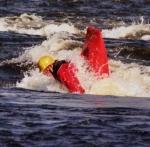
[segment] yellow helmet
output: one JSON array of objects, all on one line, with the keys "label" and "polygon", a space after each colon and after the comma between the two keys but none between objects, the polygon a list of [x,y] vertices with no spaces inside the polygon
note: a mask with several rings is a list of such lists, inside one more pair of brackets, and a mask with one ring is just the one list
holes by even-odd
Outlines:
[{"label": "yellow helmet", "polygon": [[52,56],[48,55],[50,56],[43,56],[39,59],[38,64],[38,68],[39,66],[40,71],[44,71],[47,67],[55,62],[55,60]]}]

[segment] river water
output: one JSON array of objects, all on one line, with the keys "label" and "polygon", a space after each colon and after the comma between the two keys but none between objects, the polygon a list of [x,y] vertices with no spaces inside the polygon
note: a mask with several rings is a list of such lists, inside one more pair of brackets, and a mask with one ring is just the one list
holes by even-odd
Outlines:
[{"label": "river water", "polygon": [[[149,25],[150,4],[149,0],[100,0],[102,1],[95,0],[91,1],[87,0],[27,0],[0,0],[0,119],[0,146],[5,147],[23,146],[31,147],[29,146],[41,147],[68,146],[76,147],[85,146],[89,147],[110,146],[133,146],[139,147],[143,146],[148,147],[150,143],[150,61],[150,23]],[[83,45],[87,26],[93,25],[101,29],[103,34],[108,52],[110,72],[110,77],[105,79],[96,80],[92,73],[86,70],[87,65],[83,59],[79,56]],[[59,59],[71,60],[79,69],[77,76],[86,89],[85,95],[71,94],[59,83],[52,78],[44,77],[37,69],[36,64],[41,55],[50,54],[55,56]]]}]

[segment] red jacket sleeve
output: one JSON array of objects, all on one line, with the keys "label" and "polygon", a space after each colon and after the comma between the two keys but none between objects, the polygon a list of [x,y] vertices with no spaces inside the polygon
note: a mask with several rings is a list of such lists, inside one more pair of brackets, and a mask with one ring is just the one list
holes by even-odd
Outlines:
[{"label": "red jacket sleeve", "polygon": [[94,72],[101,76],[105,74],[109,75],[109,71],[108,62],[107,53],[104,41],[102,37],[101,31],[99,29],[92,27],[88,27],[86,36],[84,44],[82,54],[81,52],[82,57],[83,55],[87,61],[88,61],[89,65]]},{"label": "red jacket sleeve", "polygon": [[57,72],[57,77],[58,75],[59,79],[61,82],[62,83],[67,87],[70,92],[79,93],[81,94],[85,92],[84,88],[82,87],[78,79],[75,74],[75,73],[77,70],[74,65],[74,64],[69,63],[65,63],[61,65]]}]

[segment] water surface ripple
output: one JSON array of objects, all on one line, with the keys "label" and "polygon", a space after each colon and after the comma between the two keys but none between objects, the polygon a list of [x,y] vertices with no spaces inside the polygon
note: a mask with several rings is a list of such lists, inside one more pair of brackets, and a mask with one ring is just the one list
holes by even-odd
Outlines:
[{"label": "water surface ripple", "polygon": [[[22,79],[25,71],[28,71],[32,63],[28,66],[25,59],[23,64],[19,63],[24,60],[9,60],[17,57],[25,51],[25,48],[41,44],[46,38],[36,35],[21,34],[13,31],[1,31],[0,34],[0,147],[85,147],[139,147],[150,147],[150,99],[141,97],[125,97],[86,95],[63,94],[54,92],[36,91],[15,88],[16,82]],[[149,22],[150,6],[150,0],[100,0],[43,0],[0,0],[0,17],[13,16],[15,17],[25,13],[32,14],[43,17],[43,20],[48,20],[60,23],[72,23],[81,30],[91,24],[103,29],[112,29],[113,27],[120,26],[124,23],[130,24],[134,21],[139,21],[140,16],[143,16],[145,22]],[[137,36],[127,36],[126,38],[114,39],[105,38],[106,43],[108,50],[109,58],[116,60],[120,60],[125,63],[136,63],[139,65],[150,66],[150,40],[145,41],[140,39],[140,35],[146,32],[138,32]],[[77,37],[78,41],[83,41],[83,37]],[[145,35],[149,35],[147,31]]]},{"label": "water surface ripple", "polygon": [[0,124],[0,145],[3,146],[68,146],[76,146],[74,147],[83,146],[144,146],[148,146],[150,142],[150,99],[148,98],[115,97],[109,96],[76,95],[72,95],[56,93],[52,93],[32,91],[21,89],[1,89],[0,92],[1,103],[0,104],[0,113],[1,117]]}]

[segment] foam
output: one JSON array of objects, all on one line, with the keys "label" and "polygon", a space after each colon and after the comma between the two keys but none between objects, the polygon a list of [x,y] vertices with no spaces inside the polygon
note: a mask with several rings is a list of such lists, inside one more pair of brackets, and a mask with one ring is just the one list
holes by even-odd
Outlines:
[{"label": "foam", "polygon": [[[52,35],[50,34],[61,32],[66,32],[74,34],[78,34],[85,31],[79,31],[73,24],[69,23],[56,24],[54,21],[44,21],[42,18],[42,17],[34,15],[29,15],[25,13],[17,17],[6,17],[0,18],[0,31],[13,31],[19,33],[35,35],[39,35],[48,37]],[[131,24],[125,24],[125,23],[121,26],[114,28],[110,29],[106,29],[102,31],[105,38],[126,38],[133,39],[150,40],[150,24],[145,22],[143,17],[141,17],[140,20],[140,22],[134,22]]]},{"label": "foam", "polygon": [[45,21],[39,16],[24,14],[23,14],[18,17],[8,17],[0,18],[0,31],[13,31],[18,33],[25,34],[36,35],[45,36],[49,37],[52,34],[58,32],[67,32],[75,34],[78,33],[78,29],[73,26],[72,24],[64,23],[60,24],[56,24],[53,22],[49,21]]},{"label": "foam", "polygon": [[[41,54],[51,54],[53,55],[60,60],[64,59],[70,61],[75,64],[78,69],[77,75],[82,84],[85,88],[86,93],[89,94],[107,95],[128,96],[134,96],[138,97],[140,96],[145,97],[149,97],[150,93],[150,76],[149,78],[150,71],[150,67],[142,66],[137,65],[132,63],[128,64],[123,64],[122,62],[111,60],[109,61],[111,73],[109,78],[108,78],[97,80],[95,76],[89,71],[87,69],[88,66],[85,60],[80,56],[81,48],[75,48],[71,50],[65,50],[65,48],[60,49],[60,47],[57,47],[56,42],[61,38],[62,34],[58,33],[56,34],[51,38],[50,38],[44,42],[44,47],[42,43],[38,48],[35,47],[28,51],[29,54],[37,52],[36,54],[32,54],[32,60],[37,62],[36,59],[40,57]],[[57,81],[51,79],[45,78],[50,82],[44,83],[43,84],[39,81],[45,81],[41,78],[41,74],[39,77],[38,75],[38,71],[33,77],[33,71],[29,71],[31,75],[24,76],[26,77],[21,81],[20,86],[24,88],[37,89],[35,88],[39,89],[39,87],[43,90],[67,92],[67,90],[61,87],[60,86]],[[67,41],[62,39],[62,45],[63,47],[63,42]],[[29,84],[32,80],[33,85]],[[49,87],[48,86],[48,85],[54,85]],[[33,78],[31,79],[30,80],[30,76]],[[50,44],[52,46],[49,46],[49,42]],[[45,86],[46,84],[47,86],[46,88]],[[25,83],[27,83],[28,80],[28,84]]]},{"label": "foam", "polygon": [[[120,63],[122,62],[112,61],[111,59],[110,64],[111,74],[109,78],[101,79],[97,80],[92,73],[88,72],[86,69],[85,62],[81,59],[75,62],[75,59],[77,59],[77,54],[76,52],[76,56],[74,51],[70,52],[70,54],[74,54],[76,57],[71,61],[78,67],[78,71],[77,75],[81,82],[81,83],[85,88],[87,94],[107,95],[126,96],[145,97],[149,97],[150,93],[150,76],[149,78],[150,68],[148,67],[143,67],[144,71],[140,69],[139,65],[126,64]],[[64,92],[68,92],[63,86],[51,77],[49,78],[45,76],[44,76],[37,70],[35,71],[30,71],[30,74],[27,74],[20,83],[17,83],[17,87],[28,88],[26,89],[44,90],[53,91]],[[61,51],[60,55],[61,54],[66,53]]]},{"label": "foam", "polygon": [[[37,63],[38,59],[43,55],[51,54],[60,60],[64,59],[70,61],[75,64],[78,69],[77,75],[82,84],[85,88],[86,94],[110,95],[127,96],[146,97],[150,97],[150,67],[142,66],[137,65],[132,63],[124,64],[118,61],[111,60],[109,61],[111,73],[109,78],[102,79],[98,80],[91,72],[87,70],[88,65],[84,59],[80,55],[82,42],[78,41],[72,40],[71,34],[81,33],[72,25],[63,23],[58,25],[53,23],[50,24],[46,22],[43,23],[40,21],[44,21],[37,17],[29,16],[33,18],[33,22],[29,22],[30,25],[26,24],[26,25],[23,24],[25,18],[28,18],[22,16],[21,21],[22,23],[18,22],[21,19],[16,19],[15,24],[8,25],[5,18],[0,18],[0,30],[5,31],[15,31],[19,33],[25,33],[42,35],[48,38],[39,45],[31,47],[26,49],[24,53],[17,58],[11,60],[11,62],[22,62],[26,60],[29,61],[26,63]],[[68,92],[67,89],[52,77],[47,77],[41,74],[37,68],[35,70],[31,70],[24,74],[24,78],[19,82],[17,82],[16,87],[20,87],[29,89],[40,90],[53,91],[64,92]],[[127,26],[123,26],[116,28],[111,29],[113,30],[103,30],[104,37],[109,38],[126,38],[130,33],[132,37],[138,33],[136,32],[147,32],[140,38],[144,40],[149,40],[149,36],[150,28],[149,24],[140,23],[142,24],[134,24]],[[42,23],[34,29],[32,25],[36,22]],[[76,44],[76,46],[73,45]]]},{"label": "foam", "polygon": [[36,90],[51,91],[64,92],[64,93],[68,91],[58,82],[53,79],[55,78],[49,77],[48,77],[39,72],[39,70],[37,69],[35,70],[31,70],[30,73],[24,73],[24,77],[21,82],[17,82],[16,85],[16,87],[24,88],[29,89]]},{"label": "foam", "polygon": [[150,79],[149,74],[147,74],[150,70],[150,68],[148,67],[143,67],[145,71],[144,70],[144,74],[142,74],[142,70],[140,66],[135,64],[123,64],[123,63],[111,60],[110,63],[110,68],[112,72],[109,78],[107,78],[95,81],[93,85],[92,83],[92,87],[90,91],[90,94],[110,95],[129,96],[134,96],[149,97],[150,93]]},{"label": "foam", "polygon": [[[70,61],[75,64],[78,69],[77,75],[82,84],[85,88],[86,93],[89,94],[107,95],[128,96],[133,96],[138,97],[140,96],[145,97],[149,97],[150,93],[150,76],[149,78],[150,71],[150,67],[142,66],[137,65],[132,63],[128,64],[123,64],[122,62],[111,60],[109,61],[111,73],[109,78],[97,80],[93,73],[89,72],[87,69],[88,66],[86,62],[80,55],[81,50],[80,46],[75,48],[71,48],[69,51],[66,44],[74,43],[74,40],[69,39],[69,35],[64,32],[60,32],[62,33],[56,33],[45,41],[40,45],[39,46],[35,46],[26,51],[26,56],[31,56],[31,60],[34,62],[37,62],[41,55],[51,54],[55,56],[56,58],[60,60],[64,59]],[[68,92],[64,87],[62,88],[58,82],[51,78],[46,80],[50,81],[49,82],[45,84],[44,82],[42,85],[40,81],[44,81],[39,75],[38,79],[37,77],[37,73],[33,75],[33,71],[30,71],[30,72],[32,79],[30,79],[30,75],[25,77],[23,81],[20,83],[23,88],[37,89],[40,87],[43,91],[43,89],[51,91],[55,91]],[[33,85],[33,86],[29,84],[31,81],[36,84]],[[36,81],[36,78],[39,80],[39,81]],[[28,81],[28,84],[26,84],[26,81]],[[47,87],[43,86],[47,84]]]},{"label": "foam", "polygon": [[108,29],[102,31],[105,38],[121,38],[136,39],[146,40],[150,40],[150,25],[149,23],[145,23],[143,19],[144,18],[141,18],[141,22],[137,23],[138,22],[134,22],[130,25],[125,24],[122,26],[121,26],[114,28],[108,30]]},{"label": "foam", "polygon": [[[75,41],[71,39],[70,40],[70,35],[68,33],[64,32],[59,32],[57,33],[56,33],[47,39],[48,40],[43,41],[41,45],[36,46],[29,48],[25,52],[26,56],[27,56],[32,59],[32,61],[36,63],[39,59],[40,57],[44,55],[51,54],[55,56],[59,59],[63,59],[66,58],[62,56],[67,56],[65,55],[69,54],[69,50],[73,50],[75,48],[69,48],[72,46],[75,44],[76,44],[77,48],[76,48],[77,50],[79,45],[80,47],[81,43],[80,41]],[[60,56],[58,55],[60,50],[67,50],[67,52],[64,52],[66,53]]]}]

